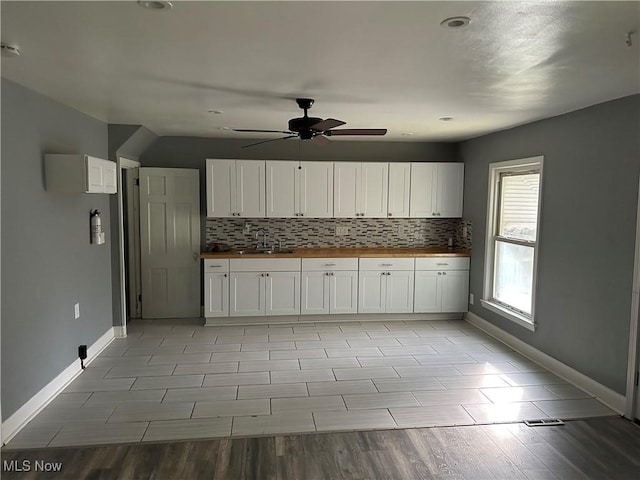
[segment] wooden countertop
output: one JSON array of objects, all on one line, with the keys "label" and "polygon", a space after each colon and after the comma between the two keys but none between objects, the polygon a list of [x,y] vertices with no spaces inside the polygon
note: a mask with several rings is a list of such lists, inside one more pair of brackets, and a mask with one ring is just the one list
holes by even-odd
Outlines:
[{"label": "wooden countertop", "polygon": [[340,248],[335,247],[331,248],[299,248],[295,249],[294,253],[278,254],[237,254],[232,251],[228,252],[204,252],[199,256],[203,259],[236,258],[325,258],[355,257],[362,258],[389,257],[469,257],[471,251],[457,248],[451,249],[444,247],[428,247],[414,248],[404,247],[400,248],[384,247],[344,247]]}]

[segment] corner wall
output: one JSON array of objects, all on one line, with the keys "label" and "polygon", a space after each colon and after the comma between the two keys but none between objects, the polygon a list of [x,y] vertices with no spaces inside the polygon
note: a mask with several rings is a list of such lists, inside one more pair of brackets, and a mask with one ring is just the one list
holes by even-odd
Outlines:
[{"label": "corner wall", "polygon": [[[92,194],[62,195],[45,192],[43,159],[45,153],[84,153],[103,158],[107,157],[107,125],[3,78],[1,85],[2,143],[2,213],[2,307],[2,381],[1,398],[3,419],[7,419],[40,390],[77,359],[77,347],[81,344],[91,345],[112,327],[111,244],[97,246],[89,244],[89,211],[99,209],[108,239],[110,210],[108,195]],[[74,321],[74,305],[80,303],[80,318]]]},{"label": "corner wall", "polygon": [[[519,127],[463,142],[460,146],[460,155],[465,164],[464,217],[473,222],[473,254],[471,259],[470,290],[476,300],[470,311],[529,344],[621,394],[625,395],[638,185],[640,170],[640,95],[634,95]],[[485,238],[489,162],[544,155],[536,309],[537,331],[532,333],[480,306],[483,288]]]}]

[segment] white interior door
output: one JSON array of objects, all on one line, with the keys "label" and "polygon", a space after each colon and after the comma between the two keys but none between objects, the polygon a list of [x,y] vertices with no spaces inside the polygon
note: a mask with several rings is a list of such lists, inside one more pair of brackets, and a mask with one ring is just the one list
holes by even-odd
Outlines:
[{"label": "white interior door", "polygon": [[140,213],[142,292],[142,318],[167,318],[200,317],[200,308],[201,276],[199,259],[200,241],[200,215],[199,174],[198,170],[184,169],[140,168]]}]

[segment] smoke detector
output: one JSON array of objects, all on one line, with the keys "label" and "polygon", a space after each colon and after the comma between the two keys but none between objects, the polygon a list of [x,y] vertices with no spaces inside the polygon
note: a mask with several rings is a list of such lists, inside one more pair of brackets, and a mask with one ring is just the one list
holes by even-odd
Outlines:
[{"label": "smoke detector", "polygon": [[172,2],[161,0],[138,0],[137,4],[143,8],[155,11],[165,11],[170,10],[173,6]]},{"label": "smoke detector", "polygon": [[455,17],[451,17],[446,19],[442,21],[440,25],[445,28],[452,28],[454,29],[459,28],[463,28],[468,26],[471,20],[469,17],[461,16],[457,16]]},{"label": "smoke detector", "polygon": [[0,46],[1,53],[7,56],[20,56],[20,50],[18,46],[9,44],[1,43]]}]

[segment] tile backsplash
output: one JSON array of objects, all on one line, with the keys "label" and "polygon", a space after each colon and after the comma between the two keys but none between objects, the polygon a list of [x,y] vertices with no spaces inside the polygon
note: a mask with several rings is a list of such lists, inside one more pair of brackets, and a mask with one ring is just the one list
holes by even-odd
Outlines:
[{"label": "tile backsplash", "polygon": [[[226,244],[233,247],[242,247],[256,245],[255,232],[261,228],[268,233],[268,244],[280,239],[285,247],[409,247],[446,246],[449,238],[453,238],[455,247],[471,249],[471,222],[459,219],[440,219],[406,218],[402,219],[372,218],[268,218],[235,219],[228,218],[207,218],[206,223],[206,245],[214,243]],[[348,232],[343,235],[336,235],[338,227]]]}]

